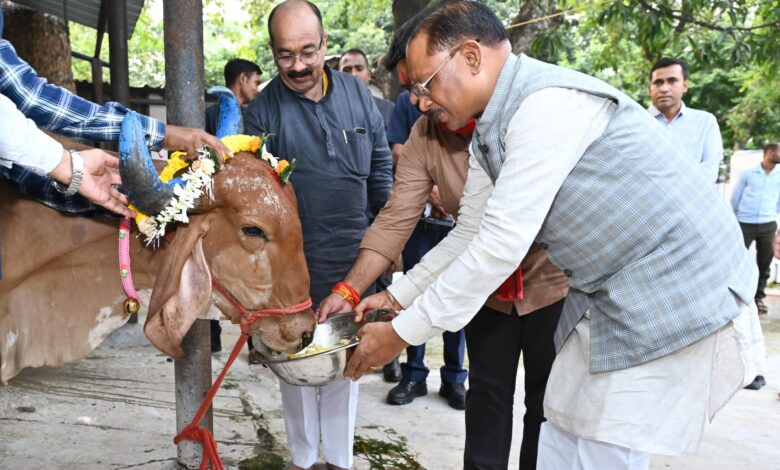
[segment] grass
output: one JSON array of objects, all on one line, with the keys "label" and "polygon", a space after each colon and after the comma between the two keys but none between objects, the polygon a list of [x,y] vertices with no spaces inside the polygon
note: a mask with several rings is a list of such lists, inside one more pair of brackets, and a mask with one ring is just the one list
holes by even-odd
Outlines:
[{"label": "grass", "polygon": [[356,435],[354,441],[354,447],[353,451],[356,456],[362,456],[369,464],[369,470],[425,470],[416,460],[417,455],[413,453],[409,450],[407,439],[403,436],[399,435],[392,429],[383,429],[385,436],[389,439],[385,441],[377,439]]}]

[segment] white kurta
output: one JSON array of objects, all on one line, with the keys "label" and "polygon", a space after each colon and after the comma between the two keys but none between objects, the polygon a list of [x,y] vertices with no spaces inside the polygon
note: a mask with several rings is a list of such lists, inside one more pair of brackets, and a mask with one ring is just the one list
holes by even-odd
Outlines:
[{"label": "white kurta", "polygon": [[586,439],[608,443],[649,453],[673,455],[696,452],[701,441],[704,427],[735,393],[754,378],[765,354],[756,309],[745,306],[739,316],[715,334],[671,354],[637,367],[597,374],[589,373],[590,343],[589,319],[585,317],[579,322],[556,357],[547,385],[545,397],[545,415],[549,422],[570,433]]}]

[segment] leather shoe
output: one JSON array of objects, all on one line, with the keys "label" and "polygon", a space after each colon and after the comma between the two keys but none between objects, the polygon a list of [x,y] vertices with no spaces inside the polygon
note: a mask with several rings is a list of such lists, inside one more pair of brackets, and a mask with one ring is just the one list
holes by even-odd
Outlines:
[{"label": "leather shoe", "polygon": [[755,299],[755,302],[758,312],[759,315],[764,315],[768,314],[768,308],[762,299]]},{"label": "leather shoe", "polygon": [[405,379],[389,391],[387,397],[387,402],[396,405],[404,405],[412,402],[417,397],[427,395],[427,386],[425,382],[417,382]]},{"label": "leather shoe", "polygon": [[439,395],[447,399],[449,406],[458,410],[465,410],[466,406],[466,389],[464,384],[448,383],[444,382],[441,386],[439,391]]},{"label": "leather shoe", "polygon": [[384,366],[383,367],[383,374],[385,382],[395,383],[400,382],[402,378],[400,363],[398,358],[395,358],[394,360]]},{"label": "leather shoe", "polygon": [[757,375],[751,383],[745,387],[743,388],[753,390],[759,390],[764,386],[766,385],[766,381],[764,377],[761,375]]}]

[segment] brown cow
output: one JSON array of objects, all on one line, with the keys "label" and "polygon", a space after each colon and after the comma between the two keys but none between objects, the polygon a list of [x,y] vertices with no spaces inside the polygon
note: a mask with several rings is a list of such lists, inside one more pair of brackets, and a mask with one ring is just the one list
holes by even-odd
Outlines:
[{"label": "brown cow", "polygon": [[[238,311],[210,288],[212,274],[248,309],[279,308],[296,304],[309,297],[309,277],[303,253],[301,229],[291,185],[281,185],[268,164],[249,153],[239,153],[214,176],[214,199],[190,216],[190,223],[177,228],[173,240],[155,249],[145,248],[141,240],[131,236],[132,275],[139,292],[153,288],[144,332],[159,350],[175,357],[182,357],[181,340],[197,317],[212,303],[235,324],[241,318]],[[4,384],[24,367],[55,366],[84,358],[113,331],[128,321],[122,305],[126,297],[120,284],[117,250],[118,219],[93,219],[60,213],[21,195],[0,181],[0,244],[3,264],[0,285],[0,384]],[[298,314],[259,320],[250,330],[256,341],[272,351],[297,352],[315,328],[314,314],[310,309]]]}]

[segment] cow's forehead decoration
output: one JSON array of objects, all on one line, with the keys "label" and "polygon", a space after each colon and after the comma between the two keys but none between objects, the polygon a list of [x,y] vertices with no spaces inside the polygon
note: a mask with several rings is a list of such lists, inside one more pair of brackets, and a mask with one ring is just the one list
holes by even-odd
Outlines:
[{"label": "cow's forehead decoration", "polygon": [[[186,152],[174,152],[170,157],[166,166],[159,176],[160,180],[173,189],[173,196],[163,210],[154,215],[143,213],[131,204],[130,208],[137,213],[136,222],[140,232],[146,236],[146,245],[157,242],[165,233],[166,226],[171,222],[189,223],[187,211],[195,208],[200,197],[205,194],[213,199],[213,176],[219,167],[215,152],[202,146],[198,151],[198,157],[192,162],[185,161]],[[294,159],[292,163],[277,158],[267,151],[264,144],[265,136],[232,135],[220,139],[232,153],[250,152],[269,164],[282,184],[287,184],[296,163]],[[186,168],[187,172],[175,176]],[[225,155],[226,163],[230,157]]]}]

